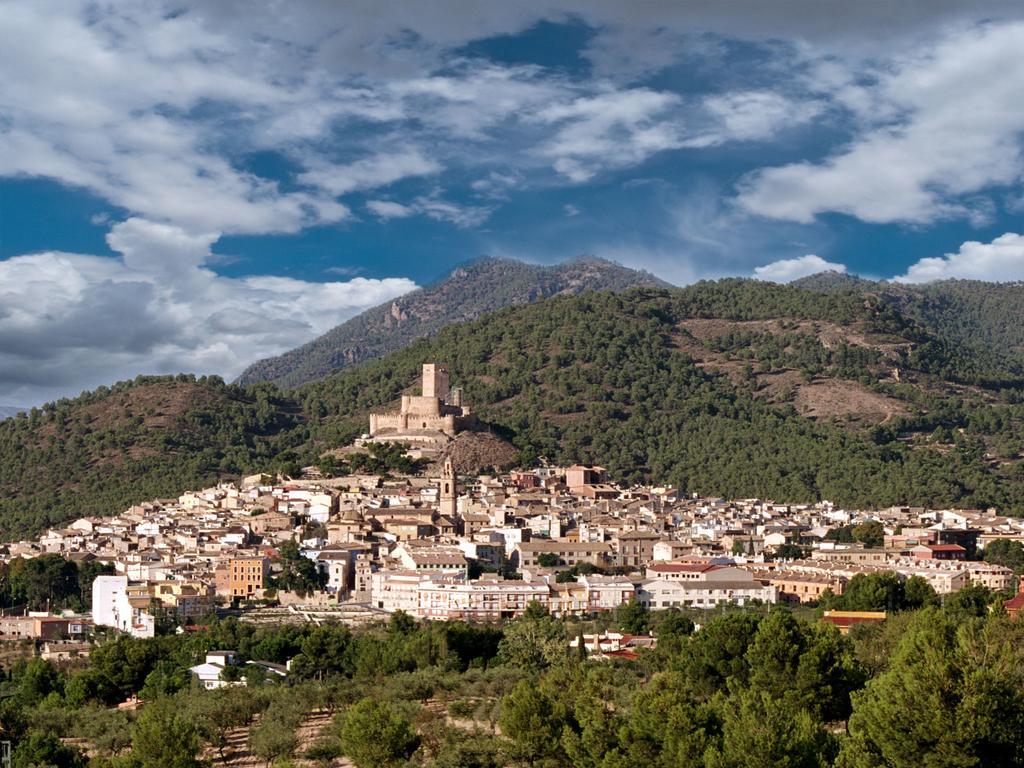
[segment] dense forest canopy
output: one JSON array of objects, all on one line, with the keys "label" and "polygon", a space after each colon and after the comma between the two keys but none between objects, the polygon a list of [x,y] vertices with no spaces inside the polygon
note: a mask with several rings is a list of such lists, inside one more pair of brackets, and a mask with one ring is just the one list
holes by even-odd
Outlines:
[{"label": "dense forest canopy", "polygon": [[[825,499],[856,508],[905,503],[999,508],[1014,515],[1024,512],[1024,466],[1021,462],[1024,383],[1015,353],[948,342],[876,295],[856,290],[814,291],[746,280],[725,280],[678,289],[640,288],[624,293],[585,293],[500,310],[475,321],[451,326],[385,357],[285,393],[266,383],[242,388],[211,377],[145,377],[46,406],[0,424],[0,533],[5,539],[85,514],[113,514],[133,502],[164,496],[244,473],[315,463],[323,451],[343,445],[364,430],[369,410],[390,405],[416,385],[422,362],[444,361],[478,414],[519,448],[521,461],[600,462],[620,481],[656,480],[701,493],[798,501]],[[878,419],[857,418],[861,403],[880,403]],[[834,405],[836,391],[852,402],[847,412],[822,411]]]}]

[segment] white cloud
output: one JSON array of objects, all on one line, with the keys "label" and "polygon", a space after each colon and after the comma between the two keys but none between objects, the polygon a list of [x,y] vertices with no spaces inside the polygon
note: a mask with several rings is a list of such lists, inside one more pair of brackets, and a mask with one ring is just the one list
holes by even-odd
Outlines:
[{"label": "white cloud", "polygon": [[405,178],[436,174],[442,170],[442,166],[434,160],[426,157],[417,149],[407,149],[390,154],[384,153],[345,165],[318,163],[315,168],[299,175],[297,180],[302,183],[317,187],[336,196],[362,189],[372,189],[384,186]]},{"label": "white cloud", "polygon": [[532,118],[536,122],[559,125],[556,135],[539,147],[539,155],[553,159],[554,169],[576,183],[587,181],[604,168],[637,164],[655,153],[682,146],[681,123],[671,117],[664,119],[666,112],[681,103],[681,98],[675,94],[638,88],[578,98],[568,103],[554,104],[538,111]]},{"label": "white cloud", "polygon": [[840,263],[829,262],[813,253],[799,257],[780,260],[754,268],[754,278],[762,280],[781,283],[787,283],[800,278],[826,271],[846,273],[846,266]]},{"label": "white cloud", "polygon": [[1003,282],[1024,280],[1024,236],[1016,233],[1005,233],[989,243],[970,241],[964,242],[956,253],[949,253],[941,257],[924,258],[910,266],[906,274],[894,279],[900,282],[917,283],[948,279],[968,279]]},{"label": "white cloud", "polygon": [[417,287],[404,277],[379,280],[358,277],[342,282],[313,283],[284,277],[220,277],[206,267],[216,233],[196,235],[170,225],[133,218],[113,226],[107,243],[121,254],[120,259],[53,251],[19,256],[0,262],[0,396],[6,401],[37,402],[142,373],[173,373],[185,370],[234,377],[252,360],[280,353],[309,340],[355,314]]},{"label": "white cloud", "polygon": [[435,220],[449,222],[460,228],[471,228],[479,226],[487,220],[493,211],[494,207],[460,205],[440,197],[440,193],[436,191],[430,194],[417,197],[408,204],[402,204],[387,200],[371,200],[366,203],[366,208],[377,217],[384,220],[422,215]]},{"label": "white cloud", "polygon": [[869,127],[845,149],[820,163],[801,162],[755,172],[743,182],[738,200],[746,210],[768,217],[808,222],[824,211],[842,212],[873,223],[902,222],[924,223],[946,217],[984,219],[988,211],[987,201],[971,200],[971,196],[990,187],[1018,183],[1024,168],[1020,137],[1024,127],[1024,101],[1018,97],[1024,88],[1024,23],[976,27],[950,36],[927,52],[898,59],[874,86],[859,86],[845,91],[844,101]]},{"label": "white cloud", "polygon": [[395,218],[405,218],[415,215],[416,211],[412,207],[391,201],[385,200],[371,200],[366,203],[366,208],[377,217],[385,220]]},{"label": "white cloud", "polygon": [[757,141],[773,138],[780,130],[808,122],[822,111],[823,105],[818,101],[794,100],[781,94],[769,91],[736,91],[708,97],[704,100],[704,105],[712,117],[720,122],[720,130],[709,137],[715,143],[726,141]]}]

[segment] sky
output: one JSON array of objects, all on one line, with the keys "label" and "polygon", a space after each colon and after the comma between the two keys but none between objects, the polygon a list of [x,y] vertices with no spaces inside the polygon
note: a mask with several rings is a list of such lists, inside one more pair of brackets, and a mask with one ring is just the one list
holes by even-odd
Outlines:
[{"label": "sky", "polygon": [[784,282],[827,269],[907,282],[957,278],[1024,280],[1024,5],[1016,0],[730,0],[619,0],[413,3],[384,0],[144,1],[0,0],[0,348],[0,405],[33,405],[141,374],[192,372],[232,378],[251,362],[298,346],[363,310],[442,277],[458,264],[485,254],[549,264],[586,253],[650,271],[677,285],[730,275]]}]

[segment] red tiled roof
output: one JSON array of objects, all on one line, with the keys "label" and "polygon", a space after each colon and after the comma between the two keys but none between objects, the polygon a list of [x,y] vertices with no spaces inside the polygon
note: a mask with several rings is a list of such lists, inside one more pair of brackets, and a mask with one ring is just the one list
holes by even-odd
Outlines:
[{"label": "red tiled roof", "polygon": [[1020,592],[1012,598],[1003,602],[1003,606],[1007,611],[1012,612],[1024,611],[1024,591]]}]

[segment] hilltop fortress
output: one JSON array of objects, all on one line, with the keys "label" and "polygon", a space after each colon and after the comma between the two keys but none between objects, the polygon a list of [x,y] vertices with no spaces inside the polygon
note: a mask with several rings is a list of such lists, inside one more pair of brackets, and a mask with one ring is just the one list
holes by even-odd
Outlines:
[{"label": "hilltop fortress", "polygon": [[372,438],[402,439],[422,439],[432,433],[442,433],[450,438],[475,424],[475,417],[464,403],[461,388],[450,388],[448,368],[435,362],[422,365],[422,395],[402,395],[399,411],[370,413],[369,434]]}]

